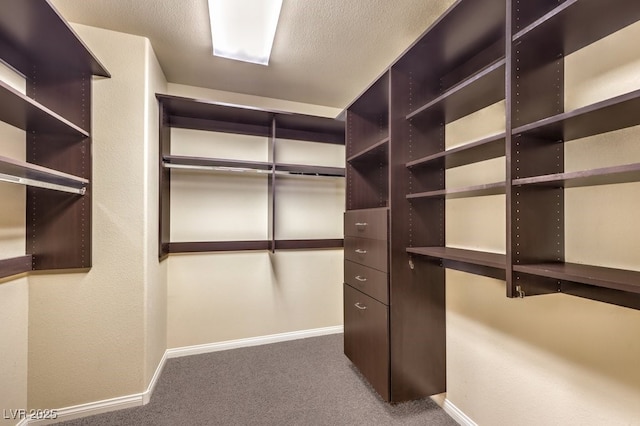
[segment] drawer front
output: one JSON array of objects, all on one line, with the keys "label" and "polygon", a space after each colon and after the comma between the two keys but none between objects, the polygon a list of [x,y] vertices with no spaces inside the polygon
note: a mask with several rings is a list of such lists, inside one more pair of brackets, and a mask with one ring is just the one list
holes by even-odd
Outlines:
[{"label": "drawer front", "polygon": [[388,305],[388,274],[350,261],[345,261],[344,268],[344,282],[354,288],[366,294],[387,305]]},{"label": "drawer front", "polygon": [[344,244],[344,255],[345,259],[384,272],[388,272],[388,256],[387,241],[364,238],[349,237],[345,237]]},{"label": "drawer front", "polygon": [[354,210],[345,212],[344,223],[344,235],[347,236],[359,237],[384,240],[388,240],[388,209],[372,209],[368,210]]},{"label": "drawer front", "polygon": [[372,386],[384,399],[388,401],[390,393],[389,370],[390,366],[389,359],[388,307],[345,284],[344,289],[344,348],[345,354],[353,363]]}]

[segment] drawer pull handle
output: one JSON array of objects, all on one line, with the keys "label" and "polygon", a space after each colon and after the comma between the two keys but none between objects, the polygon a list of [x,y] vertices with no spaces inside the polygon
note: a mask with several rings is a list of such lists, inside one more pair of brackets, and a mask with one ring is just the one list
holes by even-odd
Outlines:
[{"label": "drawer pull handle", "polygon": [[358,249],[357,249],[354,251],[358,254],[366,254],[367,252],[366,250]]},{"label": "drawer pull handle", "polygon": [[366,282],[368,278],[362,277],[358,275],[359,276],[355,276],[355,279],[358,281],[362,282]]},{"label": "drawer pull handle", "polygon": [[358,301],[354,306],[359,309],[362,310],[366,310],[367,308],[366,306],[362,306]]},{"label": "drawer pull handle", "polygon": [[354,226],[359,227],[365,227],[369,224],[365,222],[359,222],[354,224],[356,225]]}]

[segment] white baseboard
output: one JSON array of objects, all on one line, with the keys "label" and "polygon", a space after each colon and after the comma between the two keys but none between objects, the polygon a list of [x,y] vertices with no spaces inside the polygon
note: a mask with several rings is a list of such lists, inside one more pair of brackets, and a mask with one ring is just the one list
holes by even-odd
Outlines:
[{"label": "white baseboard", "polygon": [[160,361],[146,391],[141,393],[57,409],[57,419],[24,419],[15,426],[40,425],[45,425],[118,410],[142,406],[149,402],[157,384],[167,359],[185,356],[260,345],[326,335],[343,333],[343,326],[337,326],[277,334],[210,344],[171,349],[167,350]]},{"label": "white baseboard", "polygon": [[172,358],[209,353],[226,350],[274,343],[301,339],[326,335],[343,333],[345,327],[341,326],[321,328],[291,332],[227,341],[215,343],[175,348],[167,350],[167,358]]},{"label": "white baseboard", "polygon": [[453,419],[463,426],[479,426],[470,418],[454,404],[447,399],[445,399],[444,403],[443,408]]}]

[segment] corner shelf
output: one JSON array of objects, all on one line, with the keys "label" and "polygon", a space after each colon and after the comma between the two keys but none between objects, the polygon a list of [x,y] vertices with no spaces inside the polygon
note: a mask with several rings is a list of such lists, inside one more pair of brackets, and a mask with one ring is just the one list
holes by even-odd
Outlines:
[{"label": "corner shelf", "polygon": [[445,260],[444,267],[499,279],[505,279],[506,261],[506,255],[497,253],[447,247],[410,247],[406,249],[407,253],[438,259]]},{"label": "corner shelf", "polygon": [[448,169],[505,156],[505,139],[506,135],[503,131],[502,133],[484,138],[467,144],[444,151],[417,159],[406,163],[407,168],[413,168],[426,167],[434,163],[444,160],[444,167]]},{"label": "corner shelf", "polygon": [[346,159],[347,163],[352,163],[350,164],[358,163],[381,162],[388,162],[388,153],[389,137],[387,136],[381,140],[366,148],[350,156]]},{"label": "corner shelf", "polygon": [[420,200],[434,198],[444,198],[449,199],[464,198],[495,195],[505,194],[506,182],[497,182],[493,183],[458,188],[430,191],[406,195],[407,200]]},{"label": "corner shelf", "polygon": [[33,269],[32,264],[33,260],[33,256],[29,254],[29,255],[22,256],[6,259],[0,259],[0,279],[28,272]]},{"label": "corner shelf", "polygon": [[86,186],[89,182],[89,180],[61,172],[48,168],[0,156],[0,180],[7,182],[72,193],[84,195],[86,191]]}]

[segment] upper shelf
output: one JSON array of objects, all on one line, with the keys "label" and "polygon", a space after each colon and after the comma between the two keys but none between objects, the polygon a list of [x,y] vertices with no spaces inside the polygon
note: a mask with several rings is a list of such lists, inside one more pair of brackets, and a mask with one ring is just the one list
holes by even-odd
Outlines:
[{"label": "upper shelf", "polygon": [[426,104],[406,116],[408,120],[415,119],[429,113],[441,115],[446,123],[449,123],[492,104],[504,99],[505,93],[505,59],[502,58],[481,70]]},{"label": "upper shelf", "polygon": [[106,77],[111,76],[108,72],[51,4],[48,0],[3,0],[3,10],[8,12],[0,14],[0,51],[2,51],[2,59],[25,76],[30,76],[34,64],[43,65],[47,67],[57,69],[67,74],[77,74],[84,73]]},{"label": "upper shelf", "polygon": [[[271,137],[337,144],[344,144],[344,122],[330,118],[312,116],[229,104],[162,94],[155,94],[164,110],[165,116],[165,124],[174,127],[245,134],[259,136]],[[275,124],[275,134],[271,126]]]},{"label": "upper shelf", "polygon": [[449,199],[464,198],[495,195],[505,194],[505,190],[506,186],[505,182],[498,182],[494,183],[486,184],[458,188],[430,191],[419,193],[409,194],[405,197],[410,200],[415,200],[435,198],[444,198]]},{"label": "upper shelf", "polygon": [[83,195],[85,192],[85,186],[90,182],[86,179],[40,166],[0,156],[0,180],[12,183],[22,184],[26,185],[79,194]]},{"label": "upper shelf", "polygon": [[546,50],[554,49],[550,46],[556,46],[564,55],[568,55],[635,22],[640,19],[640,3],[636,0],[619,0],[613,1],[591,0],[565,0],[565,1],[523,29],[513,36],[513,41],[526,43],[543,44]]},{"label": "upper shelf", "polygon": [[76,135],[79,137],[89,137],[89,133],[59,115],[41,104],[17,91],[0,80],[0,120],[20,129],[27,131],[35,131],[47,134],[63,134]]},{"label": "upper shelf", "polygon": [[502,133],[495,135],[457,147],[408,162],[406,165],[409,168],[416,168],[430,165],[443,160],[445,168],[452,168],[470,164],[504,156],[505,154],[505,139],[506,135],[503,131]]},{"label": "upper shelf", "polygon": [[637,112],[640,108],[640,89],[632,92],[609,99],[581,108],[550,117],[513,129],[513,135],[523,135],[556,141],[567,141],[634,126],[640,124],[640,116]]},{"label": "upper shelf", "polygon": [[640,181],[640,163],[609,167],[576,172],[562,173],[524,178],[512,180],[514,185],[530,185],[554,187],[562,187],[566,188],[603,185],[626,183]]}]

